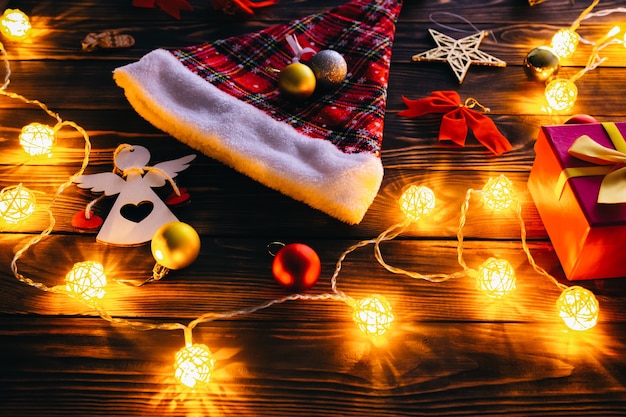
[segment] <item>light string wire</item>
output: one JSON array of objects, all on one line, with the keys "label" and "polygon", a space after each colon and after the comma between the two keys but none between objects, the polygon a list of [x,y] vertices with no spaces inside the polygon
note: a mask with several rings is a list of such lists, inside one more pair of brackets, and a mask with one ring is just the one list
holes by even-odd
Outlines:
[{"label": "light string wire", "polygon": [[[438,283],[457,278],[468,277],[475,277],[477,272],[475,269],[469,267],[465,261],[463,256],[464,250],[464,235],[463,230],[465,226],[468,212],[472,195],[483,196],[485,191],[470,188],[467,191],[461,207],[461,212],[457,232],[457,260],[463,271],[455,272],[448,274],[433,274],[425,275],[415,271],[408,270],[390,265],[384,259],[381,252],[380,246],[381,242],[393,240],[406,230],[413,222],[408,219],[403,222],[391,226],[374,239],[362,241],[354,245],[354,249],[373,243],[374,247],[375,256],[378,262],[387,270],[395,274],[405,275],[411,278],[420,279],[431,282]],[[522,248],[527,258],[529,263],[537,273],[547,278],[561,290],[569,288],[569,286],[561,283],[543,268],[537,264],[530,251],[527,241],[527,232],[524,220],[522,214],[522,206],[516,195],[512,196],[515,212],[520,228],[520,237]]]},{"label": "light string wire", "polygon": [[29,99],[19,94],[7,91],[10,82],[11,70],[7,52],[3,44],[0,41],[0,53],[4,62],[5,72],[3,84],[0,90],[0,94],[9,98],[19,100],[26,104],[37,106],[50,116],[55,119],[57,123],[54,129],[55,132],[66,126],[73,128],[83,136],[85,144],[84,147],[84,155],[81,166],[78,171],[58,187],[51,200],[45,210],[48,215],[48,226],[38,235],[32,238],[14,254],[11,263],[11,269],[15,278],[26,284],[44,291],[59,293],[65,293],[61,286],[50,287],[41,282],[37,282],[25,276],[19,272],[17,262],[30,248],[38,243],[53,231],[56,221],[52,212],[52,208],[56,201],[66,188],[72,185],[75,178],[83,174],[89,162],[89,157],[91,150],[91,142],[88,134],[83,128],[73,121],[65,121],[56,113],[51,110],[43,103],[38,100]]},{"label": "light string wire", "polygon": [[593,1],[579,16],[572,24],[570,27],[570,30],[575,31],[580,25],[583,19],[585,19],[593,10],[596,7],[600,0],[593,0]]},{"label": "light string wire", "polygon": [[[65,121],[57,113],[52,111],[43,103],[6,90],[10,84],[11,70],[7,52],[2,43],[0,43],[0,53],[4,62],[5,73],[3,83],[0,89],[0,94],[38,107],[57,121],[55,131],[65,126],[72,127],[82,135],[85,141],[84,155],[80,169],[70,176],[68,180],[60,185],[45,210],[48,215],[48,226],[39,234],[28,241],[16,252],[11,262],[11,267],[13,274],[18,281],[43,291],[74,296],[61,285],[50,286],[27,277],[19,271],[18,262],[26,252],[47,236],[51,234],[56,224],[52,208],[65,189],[72,185],[77,177],[83,174],[89,163],[89,158],[91,151],[91,142],[88,134],[83,128],[73,121]],[[137,330],[191,330],[200,324],[222,319],[227,319],[249,314],[289,301],[303,300],[318,301],[326,300],[343,301],[349,305],[353,305],[353,299],[337,288],[337,279],[343,259],[357,247],[344,251],[337,264],[331,282],[333,293],[313,294],[292,294],[247,308],[220,313],[211,312],[202,314],[186,325],[182,323],[140,321],[111,316],[98,301],[90,302],[83,300],[88,306],[95,310],[102,319],[114,324],[125,325]],[[95,199],[87,205],[85,212],[87,214],[98,199]],[[179,193],[178,187],[172,184],[175,192]],[[165,175],[166,179],[172,183],[172,181]]]},{"label": "light string wire", "polygon": [[[588,8],[586,8],[572,24],[570,30],[574,31],[579,28],[583,21],[593,18],[600,17],[605,17],[610,15],[614,13],[626,13],[626,7],[620,7],[608,9],[601,10],[592,12],[595,7],[599,4],[599,0],[592,3]],[[580,42],[590,45],[596,45],[597,42],[592,41],[580,36],[579,39]]]},{"label": "light string wire", "polygon": [[[203,313],[186,324],[175,322],[163,322],[135,320],[110,315],[98,301],[82,300],[103,319],[113,324],[124,325],[137,330],[183,330],[186,342],[191,344],[191,331],[201,324],[250,314],[290,301],[306,300],[311,301],[342,301],[354,308],[355,300],[344,292],[338,289],[337,282],[344,261],[349,254],[362,247],[373,244],[375,259],[387,270],[395,274],[403,274],[413,278],[434,282],[441,282],[454,278],[474,275],[476,271],[468,267],[463,258],[463,229],[465,225],[471,196],[482,191],[469,189],[462,205],[457,234],[457,259],[464,271],[447,274],[433,274],[427,275],[392,266],[384,260],[380,246],[384,242],[395,239],[413,223],[409,219],[389,227],[374,239],[363,240],[350,246],[340,255],[330,280],[331,292],[319,294],[305,294],[297,293],[264,302],[254,306],[220,313],[214,312]],[[4,80],[0,90],[0,95],[38,107],[58,122],[53,131],[57,132],[64,127],[72,128],[82,135],[84,140],[84,154],[80,168],[58,187],[45,210],[48,216],[48,225],[41,233],[29,240],[16,252],[11,262],[12,273],[18,281],[43,291],[65,294],[78,298],[63,286],[48,286],[25,276],[19,271],[18,262],[28,250],[52,233],[56,222],[52,209],[60,195],[74,183],[76,178],[83,174],[87,168],[92,147],[90,137],[83,128],[73,121],[66,121],[40,101],[29,99],[19,94],[7,91],[10,82],[11,70],[7,52],[2,43],[0,43],[0,53],[4,62],[5,72]],[[528,248],[526,231],[519,201],[515,197],[516,213],[521,229],[521,240],[523,249],[534,270],[548,278],[560,288],[564,289],[569,287],[560,283],[544,269],[537,265]],[[85,213],[89,213],[96,200],[86,206]]]}]

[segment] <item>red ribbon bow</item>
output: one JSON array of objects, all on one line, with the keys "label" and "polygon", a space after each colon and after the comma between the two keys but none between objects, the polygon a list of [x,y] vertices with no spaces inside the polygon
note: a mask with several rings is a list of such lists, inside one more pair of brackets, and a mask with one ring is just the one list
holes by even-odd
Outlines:
[{"label": "red ribbon bow", "polygon": [[279,0],[262,0],[258,1],[246,0],[211,0],[211,4],[215,10],[220,10],[227,14],[234,14],[241,12],[246,15],[254,15],[254,9],[258,8],[267,7],[276,4]]},{"label": "red ribbon bow", "polygon": [[460,96],[454,91],[435,91],[428,97],[416,100],[410,100],[403,96],[402,99],[409,109],[398,112],[398,115],[411,118],[418,117],[430,113],[444,113],[440,127],[439,140],[449,140],[461,146],[465,145],[468,129],[470,127],[476,139],[497,156],[512,149],[512,145],[499,131],[493,121],[480,112],[471,108],[477,105],[481,107],[475,99],[467,99],[465,105],[461,103]]},{"label": "red ribbon bow", "polygon": [[132,5],[135,7],[154,8],[157,6],[169,14],[177,19],[180,19],[180,10],[193,10],[192,6],[185,0],[133,0]]}]

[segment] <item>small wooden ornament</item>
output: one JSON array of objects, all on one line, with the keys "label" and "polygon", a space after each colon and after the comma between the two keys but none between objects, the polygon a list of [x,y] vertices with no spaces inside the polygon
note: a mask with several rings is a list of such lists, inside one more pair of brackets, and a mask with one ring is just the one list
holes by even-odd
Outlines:
[{"label": "small wooden ornament", "polygon": [[164,224],[178,220],[168,207],[151,188],[160,187],[169,182],[176,191],[178,189],[172,179],[180,172],[188,168],[190,162],[195,158],[194,154],[148,166],[151,156],[149,150],[142,146],[121,144],[115,152],[113,157],[115,172],[106,172],[79,176],[74,181],[79,188],[90,189],[94,192],[102,193],[106,196],[118,195],[101,228],[96,238],[100,242],[119,245],[137,245],[150,241],[157,229]]},{"label": "small wooden ornament", "polygon": [[412,60],[416,62],[445,62],[449,64],[461,85],[471,64],[486,66],[506,67],[506,62],[486,53],[482,52],[478,48],[481,42],[488,32],[482,31],[461,39],[455,39],[433,29],[428,29],[431,35],[437,44],[437,47],[413,56]]},{"label": "small wooden ornament", "polygon": [[99,33],[90,33],[81,41],[82,51],[89,52],[99,49],[120,49],[132,47],[135,43],[135,41],[133,37],[127,34],[123,34],[117,31],[106,31]]}]

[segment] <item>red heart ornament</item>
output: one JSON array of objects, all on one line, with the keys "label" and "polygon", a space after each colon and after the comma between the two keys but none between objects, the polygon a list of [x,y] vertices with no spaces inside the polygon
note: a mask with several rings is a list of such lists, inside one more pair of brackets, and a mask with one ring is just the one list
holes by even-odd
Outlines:
[{"label": "red heart ornament", "polygon": [[186,188],[183,187],[179,189],[180,195],[175,194],[177,193],[172,193],[165,199],[165,203],[169,206],[177,206],[181,205],[190,201],[190,194],[188,193]]},{"label": "red heart ornament", "polygon": [[72,219],[72,226],[76,228],[81,229],[90,230],[99,228],[102,224],[104,220],[100,217],[90,212],[90,219],[87,219],[85,215],[85,210],[81,210],[74,215]]}]

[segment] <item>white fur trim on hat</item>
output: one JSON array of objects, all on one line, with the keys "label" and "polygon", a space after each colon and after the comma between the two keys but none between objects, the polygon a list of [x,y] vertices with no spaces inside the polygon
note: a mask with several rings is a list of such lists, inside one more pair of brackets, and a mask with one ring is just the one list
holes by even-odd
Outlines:
[{"label": "white fur trim on hat", "polygon": [[115,69],[114,78],[117,84],[124,89],[126,97],[138,113],[155,126],[195,149],[230,166],[267,186],[350,224],[356,224],[360,222],[377,194],[383,177],[383,168],[379,157],[370,153],[344,153],[329,141],[305,136],[286,123],[278,121],[257,108],[224,92],[189,70],[168,51],[157,49],[143,56],[139,61]]}]

